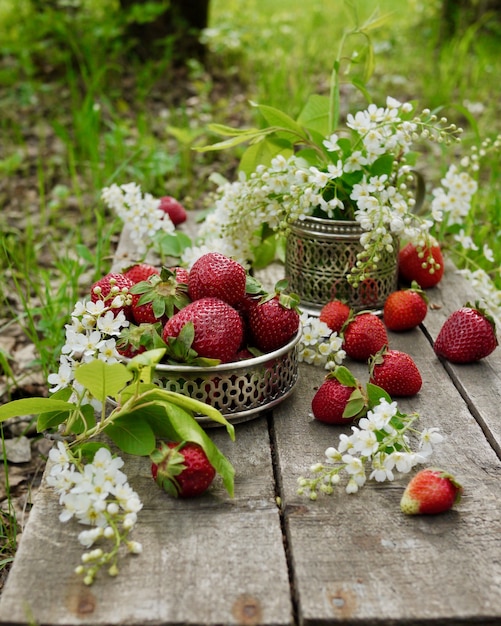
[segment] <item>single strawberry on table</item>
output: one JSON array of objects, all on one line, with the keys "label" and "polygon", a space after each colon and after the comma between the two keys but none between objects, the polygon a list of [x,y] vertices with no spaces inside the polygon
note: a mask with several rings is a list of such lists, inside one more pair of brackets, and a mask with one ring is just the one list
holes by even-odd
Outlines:
[{"label": "single strawberry on table", "polygon": [[330,330],[339,334],[341,330],[351,313],[351,307],[341,300],[334,299],[324,305],[321,310],[319,316],[320,321],[326,323]]},{"label": "single strawberry on table", "polygon": [[251,340],[254,346],[264,353],[272,352],[286,345],[297,333],[299,329],[300,317],[298,310],[299,298],[294,294],[286,294],[284,290],[286,286],[286,281],[279,281],[276,286],[274,294],[269,294],[249,308],[248,315],[248,327]]},{"label": "single strawberry on table", "polygon": [[345,366],[339,366],[327,375],[314,394],[311,405],[313,415],[316,420],[330,424],[350,424],[365,411],[367,405],[363,389],[359,382]]},{"label": "single strawberry on table", "polygon": [[240,263],[218,252],[211,252],[203,255],[195,261],[189,272],[188,285],[188,292],[192,301],[205,297],[214,297],[224,301],[233,306],[237,305],[244,298],[246,291],[247,272]]},{"label": "single strawberry on table", "polygon": [[353,316],[347,323],[342,332],[343,336],[343,348],[348,356],[353,359],[359,361],[366,361],[384,347],[388,345],[388,338],[386,329],[381,319],[372,313],[362,312]]},{"label": "single strawberry on table", "polygon": [[212,483],[216,473],[215,469],[210,463],[203,448],[194,442],[162,442],[159,446],[150,456],[152,462],[151,471],[153,478],[159,487],[171,496],[183,498],[188,498],[200,495],[206,491]]},{"label": "single strawberry on table", "polygon": [[410,330],[416,327],[425,319],[428,309],[427,298],[423,290],[414,282],[410,289],[402,289],[391,293],[385,301],[383,312],[383,319],[384,323],[389,330],[396,332]]},{"label": "single strawberry on table", "polygon": [[384,389],[390,396],[403,397],[409,397],[418,393],[422,386],[422,378],[418,368],[411,356],[404,352],[385,347],[369,359],[369,368],[370,382]]},{"label": "single strawberry on table", "polygon": [[495,322],[492,318],[478,303],[474,305],[466,302],[466,305],[455,311],[447,318],[440,330],[434,344],[434,350],[437,355],[453,363],[472,363],[478,361],[492,353],[498,345]]},{"label": "single strawberry on table", "polygon": [[187,213],[183,205],[177,200],[171,196],[164,196],[160,198],[160,203],[159,208],[167,214],[171,220],[175,227],[176,226],[186,221],[187,217]]},{"label": "single strawberry on table", "polygon": [[435,286],[439,283],[443,276],[444,270],[444,259],[440,247],[436,241],[431,241],[429,245],[417,246],[412,243],[408,243],[399,251],[398,264],[399,278],[410,285],[414,281],[423,289],[427,289]]},{"label": "single strawberry on table", "polygon": [[409,482],[402,496],[400,504],[401,511],[407,515],[430,514],[437,514],[447,511],[460,501],[463,491],[463,489],[459,482],[449,473],[439,468],[427,468],[418,472]]}]

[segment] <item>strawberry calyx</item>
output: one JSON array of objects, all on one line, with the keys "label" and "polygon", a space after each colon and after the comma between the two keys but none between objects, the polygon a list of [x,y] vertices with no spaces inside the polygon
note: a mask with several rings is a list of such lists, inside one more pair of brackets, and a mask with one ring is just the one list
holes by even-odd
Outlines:
[{"label": "strawberry calyx", "polygon": [[362,416],[367,411],[368,405],[368,399],[363,387],[353,374],[347,367],[339,365],[334,368],[326,375],[325,379],[335,379],[340,383],[346,387],[352,387],[353,391],[349,398],[343,413],[342,418],[351,419]]},{"label": "strawberry calyx", "polygon": [[407,291],[415,293],[421,296],[424,301],[425,301],[427,305],[429,303],[429,299],[425,292],[415,280],[413,280],[409,288],[404,289],[404,291]]},{"label": "strawberry calyx", "polygon": [[300,313],[299,307],[300,301],[300,297],[294,293],[286,293],[288,286],[288,279],[281,279],[276,283],[273,291],[269,293],[265,293],[260,300],[259,305],[275,298],[278,298],[279,303],[285,308],[294,310]]},{"label": "strawberry calyx", "polygon": [[120,351],[131,349],[134,351],[138,351],[142,349],[149,350],[164,347],[164,343],[160,334],[162,326],[158,323],[154,324],[144,323],[137,325],[130,323],[128,327],[123,328],[117,341],[117,349]]},{"label": "strawberry calyx", "polygon": [[202,367],[210,367],[220,364],[221,360],[204,357],[200,357],[196,351],[192,347],[195,336],[195,331],[193,321],[188,321],[183,326],[177,336],[169,336],[164,344],[166,351],[164,361],[171,365],[184,364]]},{"label": "strawberry calyx", "polygon": [[188,295],[188,284],[177,281],[176,273],[167,267],[163,267],[159,274],[154,274],[144,281],[141,281],[129,289],[130,293],[141,296],[137,302],[138,306],[151,303],[153,312],[155,318],[160,319],[165,315],[169,318],[173,316],[176,310],[180,310],[190,303]]},{"label": "strawberry calyx", "polygon": [[497,331],[496,324],[494,319],[486,309],[482,307],[479,301],[475,301],[474,305],[468,301],[465,305],[465,308],[469,308],[475,311],[483,317],[491,326],[495,337],[497,342],[496,331]]},{"label": "strawberry calyx", "polygon": [[153,474],[155,481],[165,492],[174,497],[178,497],[181,491],[181,487],[175,476],[180,475],[186,468],[185,459],[180,450],[187,442],[183,441],[171,448],[163,442],[150,455],[150,459],[154,466]]}]

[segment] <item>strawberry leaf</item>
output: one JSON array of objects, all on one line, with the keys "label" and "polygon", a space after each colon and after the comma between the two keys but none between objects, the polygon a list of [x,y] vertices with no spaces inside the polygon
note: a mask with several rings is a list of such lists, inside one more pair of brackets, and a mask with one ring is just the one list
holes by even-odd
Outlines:
[{"label": "strawberry leaf", "polygon": [[344,366],[339,366],[334,369],[332,373],[332,377],[336,378],[340,383],[348,387],[357,387],[357,380],[350,370]]}]

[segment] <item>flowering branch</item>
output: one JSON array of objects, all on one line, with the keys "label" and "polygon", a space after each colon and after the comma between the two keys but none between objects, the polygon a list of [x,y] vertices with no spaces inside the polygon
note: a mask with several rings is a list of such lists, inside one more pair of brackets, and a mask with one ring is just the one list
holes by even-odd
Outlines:
[{"label": "flowering branch", "polygon": [[[333,493],[335,485],[339,484],[343,473],[347,475],[346,493],[354,494],[367,483],[367,473],[370,472],[368,479],[379,482],[392,481],[395,477],[394,472],[407,473],[416,465],[427,461],[436,444],[440,443],[443,439],[437,428],[429,428],[419,432],[413,427],[419,417],[416,412],[409,415],[400,412],[395,402],[377,386],[369,384],[367,388],[371,399],[372,409],[368,410],[366,416],[361,418],[356,426],[351,427],[352,435],[340,434],[338,447],[330,447],[325,450],[326,463],[316,463],[310,467],[311,477],[298,477],[298,495],[306,495],[312,500],[316,500],[319,492],[328,495]],[[409,434],[419,437],[417,449],[413,451]],[[380,400],[374,404],[375,397]]]}]

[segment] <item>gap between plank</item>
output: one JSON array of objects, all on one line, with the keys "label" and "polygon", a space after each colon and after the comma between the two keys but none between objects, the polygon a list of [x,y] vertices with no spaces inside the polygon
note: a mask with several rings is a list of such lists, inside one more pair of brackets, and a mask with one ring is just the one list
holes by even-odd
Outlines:
[{"label": "gap between plank", "polygon": [[295,591],[295,586],[289,536],[287,530],[287,526],[284,513],[283,502],[283,488],[277,451],[274,423],[273,412],[269,411],[266,415],[270,444],[270,449],[273,473],[274,482],[275,500],[278,510],[282,534],[282,539],[286,560],[290,590],[291,603],[293,615],[293,624],[299,624],[298,618],[299,614],[298,603]]},{"label": "gap between plank", "polygon": [[[501,460],[501,448],[483,417],[470,398],[465,388],[459,378],[457,377],[451,364],[441,357],[437,356],[450,379],[464,401],[469,411],[481,429],[485,436],[487,441],[499,459]],[[425,326],[419,325],[429,343],[433,349],[434,341]]]}]

